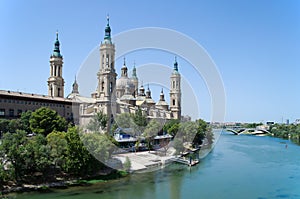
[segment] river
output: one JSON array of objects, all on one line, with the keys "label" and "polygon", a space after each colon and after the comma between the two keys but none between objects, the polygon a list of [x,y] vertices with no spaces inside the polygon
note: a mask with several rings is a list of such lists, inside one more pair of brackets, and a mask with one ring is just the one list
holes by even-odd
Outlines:
[{"label": "river", "polygon": [[92,185],[83,187],[74,187],[63,190],[54,190],[50,193],[24,193],[13,196],[18,199],[36,199],[40,198],[47,199],[53,198],[70,199],[128,199],[139,199],[170,198],[175,199],[186,198],[229,199],[240,198],[247,199],[294,198],[300,198],[300,146],[296,145],[289,141],[271,137],[261,137],[242,135],[237,136],[223,132],[213,151],[195,167],[190,168],[186,166],[177,164],[173,164],[163,169],[157,171],[140,174],[134,174],[122,179]]}]

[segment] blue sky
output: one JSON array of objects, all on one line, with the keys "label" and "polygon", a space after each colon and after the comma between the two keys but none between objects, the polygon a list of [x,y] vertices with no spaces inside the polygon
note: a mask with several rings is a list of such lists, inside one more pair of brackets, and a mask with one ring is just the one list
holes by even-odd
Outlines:
[{"label": "blue sky", "polygon": [[[64,62],[65,94],[70,93],[72,83],[86,57],[102,41],[106,22],[106,16],[109,12],[113,34],[136,28],[149,27],[159,27],[173,29],[190,37],[204,47],[217,66],[222,78],[226,92],[226,121],[257,122],[275,121],[280,122],[287,119],[293,121],[300,116],[300,77],[300,1],[267,0],[241,1],[237,0],[201,1],[99,1],[36,1],[29,0],[25,1],[1,0],[0,5],[0,65],[1,69],[0,78],[0,89],[9,90],[17,90],[32,93],[47,94],[47,79],[49,75],[49,57],[53,49],[56,29],[58,30]],[[141,52],[126,56],[129,66],[135,59],[137,66],[147,63],[161,63],[172,67],[174,56],[170,54],[153,52],[146,55]],[[199,82],[199,93],[200,113],[199,117],[210,120],[211,114],[210,96],[202,79],[193,79]],[[185,61],[179,58],[180,70],[184,70]],[[117,70],[121,67],[121,59],[117,63]],[[192,78],[193,74],[186,72],[185,76]],[[154,92],[155,98],[159,95]]]}]

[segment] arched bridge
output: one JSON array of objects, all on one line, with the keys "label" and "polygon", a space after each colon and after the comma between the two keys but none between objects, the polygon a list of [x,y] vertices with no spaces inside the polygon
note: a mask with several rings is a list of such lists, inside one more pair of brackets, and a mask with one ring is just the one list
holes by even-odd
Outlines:
[{"label": "arched bridge", "polygon": [[260,128],[250,128],[234,127],[227,128],[229,127],[223,129],[227,131],[228,132],[230,132],[236,135],[244,134],[255,135],[262,135],[269,134],[271,133],[267,130]]}]

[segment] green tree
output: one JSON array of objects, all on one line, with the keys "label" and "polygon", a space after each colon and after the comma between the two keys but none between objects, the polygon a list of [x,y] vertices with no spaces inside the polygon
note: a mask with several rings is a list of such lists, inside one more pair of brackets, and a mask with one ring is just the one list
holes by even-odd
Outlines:
[{"label": "green tree", "polygon": [[31,112],[30,110],[22,113],[20,118],[22,127],[22,130],[25,130],[27,133],[31,131],[30,126],[30,118],[32,114],[32,110]]},{"label": "green tree", "polygon": [[6,133],[4,134],[2,139],[2,143],[0,146],[0,151],[4,154],[6,155],[6,161],[11,163],[11,167],[12,179],[15,179],[17,182],[21,180],[24,175],[25,159],[24,161],[25,145],[27,140],[25,131],[17,131],[17,133]]},{"label": "green tree", "polygon": [[116,116],[115,121],[118,127],[124,129],[129,128],[133,128],[134,124],[135,125],[134,121],[132,117],[129,113],[121,113]]},{"label": "green tree", "polygon": [[173,141],[173,147],[175,148],[176,152],[177,155],[183,152],[184,150],[183,141],[184,143],[182,134],[178,134]]},{"label": "green tree", "polygon": [[152,147],[152,144],[151,144],[154,138],[162,128],[162,124],[157,120],[156,119],[152,119],[146,127],[143,133],[143,135],[146,139],[147,143],[147,146],[149,150],[150,151]]},{"label": "green tree", "polygon": [[214,139],[214,135],[212,130],[210,127],[207,132],[206,130],[206,132],[205,136],[207,140],[209,145],[213,144]]},{"label": "green tree", "polygon": [[101,111],[99,112],[97,112],[93,117],[87,126],[87,130],[88,129],[91,131],[95,132],[99,132],[101,130],[105,129],[107,125],[108,119],[107,115],[105,114]]},{"label": "green tree", "polygon": [[202,144],[204,139],[206,138],[208,143],[208,144],[212,144],[214,139],[214,135],[211,128],[204,120],[200,119],[199,119],[195,122],[198,124],[198,128],[197,133],[193,142],[193,144],[197,146]]},{"label": "green tree", "polygon": [[33,112],[32,113],[29,121],[30,125],[30,128],[32,132],[42,134],[46,136],[50,133],[55,130],[58,131],[65,131],[67,126],[67,124],[66,120],[62,117],[55,111],[51,109],[43,107],[42,107]]},{"label": "green tree", "polygon": [[80,136],[82,141],[83,141],[85,147],[96,159],[103,163],[107,162],[107,160],[111,158],[111,155],[114,150],[114,145],[111,140],[109,135],[105,134],[93,133],[85,133],[87,134],[83,134]]},{"label": "green tree", "polygon": [[198,125],[197,130],[197,132],[193,141],[193,144],[196,145],[201,145],[203,142],[204,137],[205,138],[207,130],[208,132],[208,127],[207,123],[203,120],[202,119],[198,119],[197,121],[196,119],[196,124]]},{"label": "green tree", "polygon": [[79,127],[71,127],[66,134],[66,139],[68,144],[67,146],[65,170],[71,174],[75,175],[76,176],[83,176],[88,174],[92,174],[99,170],[99,169],[103,167],[103,163],[102,165],[95,157],[91,155],[84,145],[80,138],[79,134],[82,134],[78,128]]},{"label": "green tree", "polygon": [[10,163],[11,165],[9,173],[13,175],[10,177],[18,182],[20,182],[27,179],[23,177],[31,175],[35,172],[39,171],[44,173],[43,177],[47,174],[46,172],[50,165],[51,161],[49,148],[46,145],[46,141],[45,137],[41,134],[30,138],[26,137],[26,132],[18,130],[16,133],[7,133],[3,136],[2,143],[0,146],[2,153],[6,155],[5,157],[6,161]]},{"label": "green tree", "polygon": [[65,132],[61,132],[53,131],[52,133],[48,134],[46,138],[47,140],[47,144],[50,150],[50,155],[52,160],[53,160],[52,164],[60,168],[64,168],[65,164],[65,160],[67,155],[67,149],[68,145],[66,138],[66,134]]},{"label": "green tree", "polygon": [[22,126],[21,121],[20,119],[13,119],[9,121],[8,127],[8,131],[12,133],[13,133],[17,132],[15,131],[19,129],[20,130],[22,130]]},{"label": "green tree", "polygon": [[46,171],[47,172],[52,162],[52,160],[50,154],[50,149],[47,145],[47,141],[45,137],[41,134],[40,134],[28,139],[27,142],[25,146],[26,150],[26,153],[25,160],[31,164],[27,165],[26,164],[27,173],[32,173],[37,171],[41,172],[45,175],[47,175]]},{"label": "green tree", "polygon": [[261,123],[249,123],[245,125],[245,128],[256,128],[258,126],[264,125]]},{"label": "green tree", "polygon": [[134,121],[133,115],[132,115],[128,113],[122,113],[118,115],[117,116],[115,119],[115,123],[124,133],[129,134],[133,136],[139,135],[139,128]]},{"label": "green tree", "polygon": [[174,137],[175,137],[179,129],[180,123],[179,125],[179,120],[175,119],[171,119],[173,120],[170,120],[165,124],[163,128],[164,132],[166,132]]},{"label": "green tree", "polygon": [[197,126],[196,122],[190,121],[185,122],[181,123],[179,128],[179,132],[181,132],[183,136],[183,141],[186,143],[192,143],[196,135],[198,130],[198,126]]},{"label": "green tree", "polygon": [[129,172],[127,171],[130,171],[131,167],[131,162],[128,156],[127,155],[124,163],[123,164],[123,169],[124,167],[125,171]]},{"label": "green tree", "polygon": [[140,135],[143,131],[147,125],[147,119],[145,115],[143,115],[143,113],[140,107],[139,107],[135,114],[133,114],[133,118],[135,125],[136,123],[136,127],[135,131]]},{"label": "green tree", "polygon": [[10,121],[7,119],[0,119],[0,138],[4,133],[9,132],[9,128],[8,128]]}]

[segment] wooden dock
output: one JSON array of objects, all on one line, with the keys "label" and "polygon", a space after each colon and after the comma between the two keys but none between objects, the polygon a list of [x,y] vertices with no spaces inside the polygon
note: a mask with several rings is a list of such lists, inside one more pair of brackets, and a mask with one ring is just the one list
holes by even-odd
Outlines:
[{"label": "wooden dock", "polygon": [[170,160],[176,162],[190,166],[194,166],[200,162],[199,160],[191,160],[191,161],[184,159],[180,157],[177,157],[173,158]]}]

